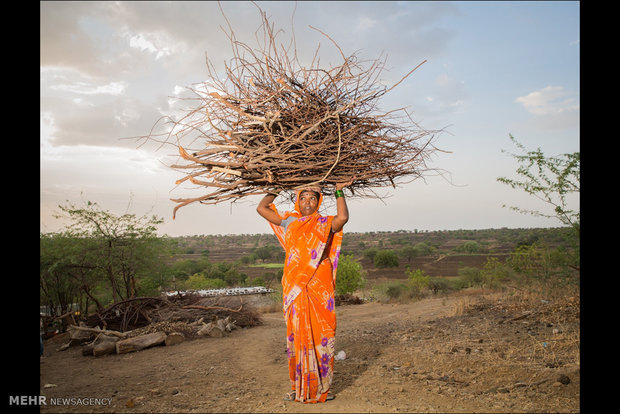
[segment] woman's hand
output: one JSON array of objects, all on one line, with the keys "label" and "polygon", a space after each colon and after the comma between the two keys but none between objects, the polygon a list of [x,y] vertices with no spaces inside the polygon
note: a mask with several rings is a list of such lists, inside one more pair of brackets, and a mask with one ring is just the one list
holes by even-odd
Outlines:
[{"label": "woman's hand", "polygon": [[341,190],[351,185],[355,179],[355,177],[354,177],[349,180],[350,181],[336,183],[336,190]]}]

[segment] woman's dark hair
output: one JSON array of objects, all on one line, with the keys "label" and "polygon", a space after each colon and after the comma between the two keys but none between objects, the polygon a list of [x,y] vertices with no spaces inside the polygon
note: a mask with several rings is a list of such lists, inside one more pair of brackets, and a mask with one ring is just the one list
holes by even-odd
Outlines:
[{"label": "woman's dark hair", "polygon": [[315,194],[315,195],[318,201],[320,198],[320,193],[316,191],[307,189],[308,190],[302,190],[299,194],[300,198],[303,193],[307,192]]}]

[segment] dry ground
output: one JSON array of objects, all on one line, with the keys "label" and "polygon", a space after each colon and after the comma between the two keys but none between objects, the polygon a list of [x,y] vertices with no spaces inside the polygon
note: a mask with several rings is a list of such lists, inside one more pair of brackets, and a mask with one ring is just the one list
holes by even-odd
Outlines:
[{"label": "dry ground", "polygon": [[[345,350],[346,360],[336,361],[333,388],[336,399],[322,404],[304,404],[282,401],[289,388],[284,339],[285,327],[280,312],[264,313],[262,326],[234,331],[226,337],[198,339],[167,347],[156,347],[128,354],[85,358],[77,346],[61,352],[55,350],[63,343],[59,337],[48,340],[40,365],[40,393],[47,397],[48,405],[41,406],[41,412],[400,412],[580,412],[579,316],[579,296],[550,301],[532,300],[525,302],[503,295],[477,292],[461,293],[443,297],[435,297],[404,304],[369,303],[337,307],[338,322],[336,351]],[[50,405],[51,398],[107,398],[105,405],[80,405],[75,402],[62,405]]]}]

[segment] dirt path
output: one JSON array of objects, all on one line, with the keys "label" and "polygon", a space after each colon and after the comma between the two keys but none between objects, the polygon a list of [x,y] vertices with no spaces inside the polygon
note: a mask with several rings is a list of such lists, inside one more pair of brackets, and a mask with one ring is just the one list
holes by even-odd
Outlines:
[{"label": "dirt path", "polygon": [[[475,313],[459,315],[465,303],[486,303],[483,298],[458,296],[426,299],[408,304],[391,304],[371,303],[338,307],[337,351],[344,350],[348,356],[342,361],[336,361],[333,388],[336,399],[324,404],[304,404],[282,401],[289,387],[284,341],[285,327],[280,313],[262,314],[264,325],[244,330],[235,330],[227,337],[198,339],[167,347],[158,347],[123,355],[109,355],[97,358],[82,356],[78,346],[59,353],[55,349],[59,344],[48,343],[40,367],[41,394],[47,397],[48,405],[41,406],[41,412],[385,412],[501,412],[530,411],[579,412],[579,364],[567,358],[558,361],[559,347],[552,357],[528,351],[534,328],[538,330],[536,341],[551,331],[550,322],[529,320],[527,335],[522,335],[524,324],[497,322],[497,309],[483,306]],[[88,397],[102,400],[73,400],[66,404],[52,405],[53,398],[83,399]],[[578,326],[563,324],[563,332],[578,330]],[[567,335],[563,343],[571,345]],[[557,381],[564,376],[570,381]]]}]

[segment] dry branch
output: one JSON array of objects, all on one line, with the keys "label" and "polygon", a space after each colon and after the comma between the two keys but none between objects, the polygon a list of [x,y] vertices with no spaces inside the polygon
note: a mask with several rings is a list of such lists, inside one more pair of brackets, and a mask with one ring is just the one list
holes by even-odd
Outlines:
[{"label": "dry branch", "polygon": [[321,31],[340,50],[342,65],[326,69],[318,66],[317,51],[310,67],[300,67],[295,51],[278,44],[273,26],[261,10],[264,45],[253,48],[237,40],[231,28],[226,34],[231,43],[232,57],[225,67],[226,76],[224,80],[215,73],[211,62],[207,58],[208,80],[189,89],[194,95],[195,106],[178,120],[168,119],[168,131],[159,134],[153,133],[141,138],[174,145],[177,149],[182,162],[170,166],[184,174],[176,183],[190,182],[207,192],[195,197],[173,199],[176,204],[173,217],[179,208],[192,203],[214,204],[226,201],[234,201],[248,196],[296,189],[320,184],[328,195],[336,183],[356,178],[349,188],[352,195],[360,197],[376,197],[375,189],[410,182],[434,170],[425,164],[436,150],[432,142],[438,132],[425,130],[412,120],[406,110],[399,109],[383,112],[379,110],[380,99],[414,72],[424,61],[389,88],[378,81],[386,59],[376,59],[367,66],[354,55],[346,56],[334,41]]}]

